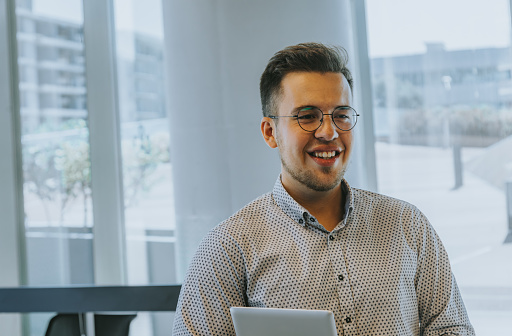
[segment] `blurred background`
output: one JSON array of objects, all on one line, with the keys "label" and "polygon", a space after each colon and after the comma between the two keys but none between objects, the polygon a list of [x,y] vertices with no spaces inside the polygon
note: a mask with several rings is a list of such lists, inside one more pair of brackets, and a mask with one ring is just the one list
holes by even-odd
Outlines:
[{"label": "blurred background", "polygon": [[[260,133],[259,77],[272,54],[288,45],[311,41],[345,46],[356,82],[354,107],[362,116],[356,128],[357,147],[347,179],[352,185],[390,195],[415,204],[427,215],[446,247],[469,314],[478,335],[508,335],[507,323],[512,317],[512,87],[511,12],[509,0],[317,0],[264,0],[256,1],[210,0],[0,0],[0,249],[1,286],[135,285],[180,283],[195,248],[207,231],[257,196],[271,190],[280,168],[278,155],[263,143]],[[2,314],[0,335],[43,335],[51,314]],[[171,336],[173,313],[140,313],[132,323],[132,336]]]}]

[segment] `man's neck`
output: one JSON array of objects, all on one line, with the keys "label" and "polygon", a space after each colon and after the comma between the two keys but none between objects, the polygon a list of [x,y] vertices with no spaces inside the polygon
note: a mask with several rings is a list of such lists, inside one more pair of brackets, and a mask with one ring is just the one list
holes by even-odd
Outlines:
[{"label": "man's neck", "polygon": [[344,217],[344,208],[345,196],[342,190],[341,184],[329,191],[316,191],[305,187],[300,190],[291,190],[283,184],[283,186],[295,201],[306,209],[318,220],[320,224],[324,226],[327,231],[332,231]]}]

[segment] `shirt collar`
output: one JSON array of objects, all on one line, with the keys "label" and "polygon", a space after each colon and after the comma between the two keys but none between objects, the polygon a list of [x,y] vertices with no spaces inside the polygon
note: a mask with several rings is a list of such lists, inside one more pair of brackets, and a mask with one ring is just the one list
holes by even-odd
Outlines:
[{"label": "shirt collar", "polygon": [[[275,183],[272,194],[275,201],[280,208],[292,219],[299,224],[303,226],[307,224],[317,227],[324,231],[325,229],[307,210],[293,199],[282,185],[281,178],[279,175]],[[342,192],[346,193],[345,214],[342,223],[344,223],[349,214],[353,209],[353,196],[352,189],[344,178],[342,181]]]}]

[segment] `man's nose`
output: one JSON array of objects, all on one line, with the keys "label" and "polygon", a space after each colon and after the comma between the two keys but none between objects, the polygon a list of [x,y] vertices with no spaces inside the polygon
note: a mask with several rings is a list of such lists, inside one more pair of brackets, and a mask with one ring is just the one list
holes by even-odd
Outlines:
[{"label": "man's nose", "polygon": [[324,115],[323,117],[323,121],[319,128],[315,131],[315,137],[326,141],[331,141],[339,137],[338,130],[332,119],[331,115]]}]

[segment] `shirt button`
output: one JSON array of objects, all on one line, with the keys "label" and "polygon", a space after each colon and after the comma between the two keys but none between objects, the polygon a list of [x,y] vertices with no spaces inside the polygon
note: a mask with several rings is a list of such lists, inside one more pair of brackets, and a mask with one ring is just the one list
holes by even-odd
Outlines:
[{"label": "shirt button", "polygon": [[339,276],[338,274],[338,278],[341,282],[342,281],[344,280],[344,276],[340,274]]},{"label": "shirt button", "polygon": [[345,322],[347,323],[351,323],[352,322],[351,317],[346,317]]},{"label": "shirt button", "polygon": [[315,222],[315,219],[314,218],[310,218],[311,223],[312,222]]},{"label": "shirt button", "polygon": [[334,236],[330,235],[329,237],[329,241],[330,239],[331,241],[335,239]]},{"label": "shirt button", "polygon": [[298,223],[299,222],[301,224],[303,224],[303,219],[299,219]]}]

